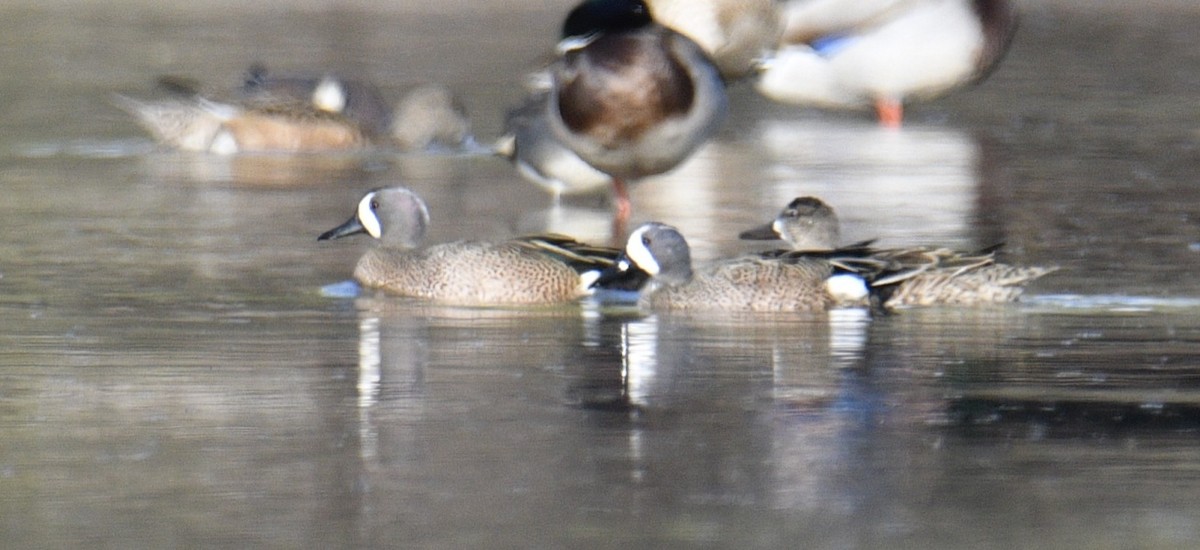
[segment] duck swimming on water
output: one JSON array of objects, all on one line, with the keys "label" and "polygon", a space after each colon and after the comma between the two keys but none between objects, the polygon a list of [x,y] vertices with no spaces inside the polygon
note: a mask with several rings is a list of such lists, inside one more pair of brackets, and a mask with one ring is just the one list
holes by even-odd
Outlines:
[{"label": "duck swimming on water", "polygon": [[[843,267],[862,272],[880,298],[883,307],[943,305],[974,305],[1015,301],[1023,292],[1027,284],[1058,269],[1054,267],[1014,266],[998,262],[995,257],[997,246],[976,252],[964,252],[940,247],[918,246],[888,249],[874,248],[867,242],[849,246],[863,249],[866,253],[857,258],[844,258]],[[840,229],[838,218],[830,206],[816,197],[799,197],[790,202],[770,224],[742,232],[740,238],[748,240],[784,240],[794,252],[770,251],[765,256],[774,257],[811,253],[829,253],[837,250]]]}]

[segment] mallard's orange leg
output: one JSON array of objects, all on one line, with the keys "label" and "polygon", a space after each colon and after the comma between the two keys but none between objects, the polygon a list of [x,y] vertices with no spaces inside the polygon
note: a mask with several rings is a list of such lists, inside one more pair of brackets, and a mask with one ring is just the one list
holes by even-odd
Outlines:
[{"label": "mallard's orange leg", "polygon": [[613,185],[613,200],[615,209],[612,226],[611,240],[615,243],[622,243],[624,238],[626,227],[632,211],[632,205],[628,193],[626,183],[620,178],[615,177],[612,179]]},{"label": "mallard's orange leg", "polygon": [[903,117],[903,106],[901,101],[890,98],[877,98],[875,104],[877,115],[881,125],[888,128],[901,128]]}]

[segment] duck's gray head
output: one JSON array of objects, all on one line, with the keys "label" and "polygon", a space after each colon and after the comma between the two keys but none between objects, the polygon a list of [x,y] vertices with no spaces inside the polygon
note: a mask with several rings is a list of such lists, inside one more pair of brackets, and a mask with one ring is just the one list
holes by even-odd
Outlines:
[{"label": "duck's gray head", "polygon": [[840,241],[840,223],[834,210],[827,204],[816,197],[807,196],[796,198],[784,208],[772,223],[742,232],[738,237],[745,240],[770,240],[781,239],[788,243],[793,250],[818,251],[835,249]]},{"label": "duck's gray head", "polygon": [[683,236],[673,227],[658,222],[650,222],[640,226],[631,233],[622,254],[612,268],[621,271],[639,270],[666,285],[682,284],[691,280],[693,273],[689,246]]},{"label": "duck's gray head", "polygon": [[637,286],[646,278],[651,278],[665,285],[674,285],[683,284],[691,280],[693,274],[690,255],[690,248],[681,234],[673,227],[658,222],[650,222],[640,226],[631,233],[624,249],[612,265],[601,272],[598,277],[590,286],[594,288],[616,288],[630,281],[639,281]]},{"label": "duck's gray head", "polygon": [[428,210],[423,200],[411,190],[401,187],[392,187],[369,191],[359,202],[355,215],[343,224],[320,235],[317,240],[329,240],[360,233],[365,233],[390,245],[408,248],[416,248],[423,238],[429,222]]}]

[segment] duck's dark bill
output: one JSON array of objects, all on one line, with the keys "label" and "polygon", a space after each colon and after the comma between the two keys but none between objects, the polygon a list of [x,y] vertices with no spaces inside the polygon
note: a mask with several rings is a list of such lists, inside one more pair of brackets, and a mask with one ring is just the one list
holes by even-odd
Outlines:
[{"label": "duck's dark bill", "polygon": [[351,218],[341,225],[323,233],[318,238],[319,241],[324,240],[331,240],[354,234],[367,232],[365,228],[358,219],[357,216]]},{"label": "duck's dark bill", "polygon": [[776,240],[780,239],[780,235],[775,230],[773,224],[768,224],[744,231],[739,234],[739,238],[743,240]]}]

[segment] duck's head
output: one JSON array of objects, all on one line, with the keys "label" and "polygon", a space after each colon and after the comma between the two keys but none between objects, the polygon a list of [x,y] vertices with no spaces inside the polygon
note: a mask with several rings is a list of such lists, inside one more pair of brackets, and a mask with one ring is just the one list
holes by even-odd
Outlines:
[{"label": "duck's head", "polygon": [[360,233],[365,233],[388,244],[412,249],[419,245],[426,231],[429,221],[429,215],[427,207],[423,200],[409,189],[401,187],[379,188],[369,192],[359,201],[355,214],[343,224],[320,235],[317,240],[330,240]]},{"label": "duck's head", "polygon": [[787,205],[771,223],[739,233],[739,238],[745,240],[785,240],[793,250],[816,251],[831,250],[837,247],[840,240],[840,224],[836,214],[830,206],[816,197],[807,196],[796,198]]},{"label": "duck's head", "polygon": [[563,24],[561,38],[565,40],[572,39],[584,39],[601,33],[630,31],[649,25],[653,22],[649,9],[643,0],[585,0],[570,11]]},{"label": "duck's head", "polygon": [[605,286],[630,277],[649,277],[667,285],[678,285],[690,281],[693,275],[690,248],[683,236],[673,227],[655,221],[640,226],[631,233],[621,254],[612,266],[602,272],[593,286]]}]

